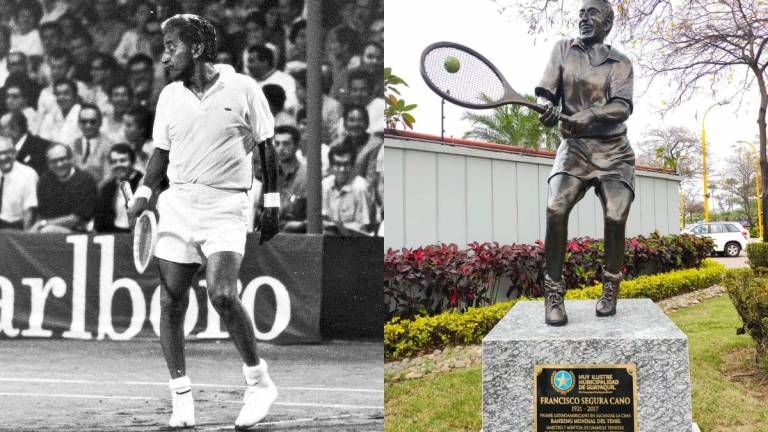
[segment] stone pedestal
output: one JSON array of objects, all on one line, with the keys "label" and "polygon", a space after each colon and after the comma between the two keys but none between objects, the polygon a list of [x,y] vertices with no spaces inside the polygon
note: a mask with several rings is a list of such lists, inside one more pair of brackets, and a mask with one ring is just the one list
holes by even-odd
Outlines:
[{"label": "stone pedestal", "polygon": [[483,431],[488,432],[506,431],[527,432],[533,431],[533,381],[534,365],[553,364],[635,364],[637,371],[637,424],[640,432],[688,432],[692,431],[691,396],[687,337],[651,300],[645,299],[619,300],[616,316],[598,317],[594,314],[595,300],[567,300],[566,305],[569,321],[565,327],[554,327],[544,324],[544,302],[518,302],[483,340]]}]

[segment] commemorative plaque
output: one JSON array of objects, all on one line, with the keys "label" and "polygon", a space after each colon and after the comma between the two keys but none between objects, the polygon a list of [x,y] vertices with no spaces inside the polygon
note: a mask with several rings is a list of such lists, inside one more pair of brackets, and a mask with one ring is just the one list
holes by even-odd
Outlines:
[{"label": "commemorative plaque", "polygon": [[618,365],[534,365],[534,432],[595,432],[599,431],[618,432],[637,432],[637,390],[636,367],[632,364]]}]

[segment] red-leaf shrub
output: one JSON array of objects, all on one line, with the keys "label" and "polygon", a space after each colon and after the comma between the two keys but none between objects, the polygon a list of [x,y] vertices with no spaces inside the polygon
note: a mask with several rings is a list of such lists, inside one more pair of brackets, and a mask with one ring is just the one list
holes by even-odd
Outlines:
[{"label": "red-leaf shrub", "polygon": [[[538,240],[534,245],[520,244],[500,245],[496,242],[472,243],[464,250],[453,244],[440,244],[411,249],[387,250],[384,261],[384,302],[389,318],[395,315],[410,317],[417,315],[432,315],[448,309],[493,304],[499,297],[540,296],[543,291],[544,267],[544,243]],[[639,236],[626,240],[624,267],[625,278],[630,279],[643,274],[652,274],[686,268],[698,267],[704,259],[712,254],[713,244],[710,239],[686,235],[661,236],[656,232],[647,237]],[[589,286],[600,280],[602,266],[604,262],[604,241],[583,237],[567,242],[564,275],[568,287]],[[508,287],[502,287],[502,280],[512,281]]]}]

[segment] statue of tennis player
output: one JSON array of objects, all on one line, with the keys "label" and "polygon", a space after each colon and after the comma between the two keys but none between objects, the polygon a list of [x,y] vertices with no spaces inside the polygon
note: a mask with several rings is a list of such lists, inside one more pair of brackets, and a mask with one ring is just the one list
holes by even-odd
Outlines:
[{"label": "statue of tennis player", "polygon": [[589,187],[593,187],[602,204],[604,214],[605,264],[602,270],[603,290],[596,306],[597,316],[615,315],[624,256],[626,220],[634,197],[634,153],[626,136],[627,127],[624,123],[632,112],[633,70],[630,59],[604,42],[613,25],[614,15],[608,0],[585,0],[579,11],[579,38],[563,39],[556,44],[543,76],[535,90],[540,102],[548,107],[539,120],[549,128],[557,123],[561,111],[570,116],[570,121],[561,123],[560,127],[563,139],[559,147],[548,183],[547,223],[545,245],[546,272],[545,279],[545,322],[550,325],[566,325],[567,317],[564,303],[565,285],[562,275],[567,237],[568,218],[573,207],[585,194]]},{"label": "statue of tennis player", "polygon": [[156,249],[161,280],[161,344],[171,378],[169,386],[172,393],[173,411],[169,424],[173,427],[190,427],[195,425],[191,380],[186,376],[183,325],[193,274],[205,257],[207,289],[212,304],[222,319],[244,363],[242,368],[247,386],[243,406],[235,423],[235,429],[249,429],[264,418],[277,395],[277,391],[267,372],[267,363],[257,355],[254,327],[238,296],[237,280],[245,247],[247,219],[250,203],[246,193],[253,181],[252,152],[259,151],[265,186],[265,210],[261,220],[261,241],[268,241],[277,231],[277,213],[280,199],[277,191],[275,154],[272,142],[274,123],[268,104],[259,86],[252,78],[236,73],[231,66],[213,63],[216,57],[216,37],[213,25],[202,17],[186,14],[172,16],[162,24],[164,43],[163,63],[171,81],[159,95],[153,129],[154,151],[148,163],[144,185],[136,191],[128,215],[134,218],[148,207],[148,199],[167,173],[171,186],[160,194],[157,203],[159,219]]}]

